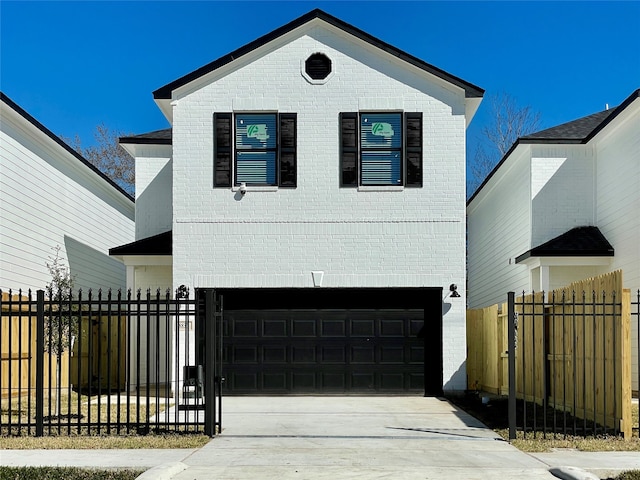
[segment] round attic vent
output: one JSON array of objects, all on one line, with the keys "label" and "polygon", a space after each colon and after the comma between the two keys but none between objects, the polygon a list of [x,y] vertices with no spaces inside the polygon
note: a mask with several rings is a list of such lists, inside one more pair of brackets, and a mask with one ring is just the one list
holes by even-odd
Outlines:
[{"label": "round attic vent", "polygon": [[323,80],[328,77],[332,70],[332,62],[327,56],[321,53],[313,53],[305,62],[305,72],[312,80]]}]

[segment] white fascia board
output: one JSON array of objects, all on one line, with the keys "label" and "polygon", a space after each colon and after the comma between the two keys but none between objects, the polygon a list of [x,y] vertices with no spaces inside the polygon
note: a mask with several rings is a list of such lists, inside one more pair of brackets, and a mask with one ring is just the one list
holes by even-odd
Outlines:
[{"label": "white fascia board", "polygon": [[472,98],[465,98],[465,108],[466,128],[468,128],[478,109],[483,99],[484,98],[478,97]]},{"label": "white fascia board", "polygon": [[607,266],[611,264],[614,257],[584,256],[570,256],[566,257],[530,257],[517,263],[520,265],[526,265],[531,269],[543,266],[572,266],[576,267],[587,266]]},{"label": "white fascia board", "polygon": [[121,261],[127,266],[172,266],[172,256],[168,255],[112,255],[112,258],[115,258]]},{"label": "white fascia board", "polygon": [[119,143],[134,159],[149,157],[154,158],[161,158],[172,159],[172,145],[168,145],[128,143]]}]

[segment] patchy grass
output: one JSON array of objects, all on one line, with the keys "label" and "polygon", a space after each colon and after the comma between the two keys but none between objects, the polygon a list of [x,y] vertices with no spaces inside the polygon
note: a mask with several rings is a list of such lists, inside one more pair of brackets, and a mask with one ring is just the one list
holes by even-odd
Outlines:
[{"label": "patchy grass", "polygon": [[152,435],[140,436],[136,435],[126,436],[57,436],[33,437],[29,436],[9,437],[0,437],[0,449],[20,449],[24,450],[37,449],[163,449],[186,448],[199,448],[207,444],[211,440],[208,436],[197,434],[167,434],[163,435]]},{"label": "patchy grass", "polygon": [[629,471],[623,472],[616,477],[615,476],[613,480],[640,480],[640,470],[633,470]]},{"label": "patchy grass", "polygon": [[0,480],[134,480],[138,476],[144,472],[144,470],[132,469],[105,470],[95,469],[89,469],[73,467],[12,467],[0,466]]},{"label": "patchy grass", "polygon": [[[65,390],[60,395],[60,411],[56,412],[57,401],[55,391],[49,396],[45,394],[44,403],[44,415],[46,420],[57,426],[58,422],[65,425],[69,422],[73,425],[79,421],[83,423],[103,423],[120,421],[121,423],[143,421],[164,411],[166,407],[165,403],[152,401],[147,408],[146,397],[140,397],[141,403],[137,405],[135,396],[131,396],[128,404],[125,396],[87,395]],[[35,394],[30,397],[26,395],[19,397],[13,397],[9,405],[4,398],[0,412],[0,423],[7,424],[10,420],[13,425],[29,422],[29,416],[33,417],[35,413]]]},{"label": "patchy grass", "polygon": [[[538,431],[537,433],[517,431],[515,440],[510,442],[519,449],[528,452],[547,452],[555,448],[569,448],[584,451],[640,451],[640,438],[638,438],[638,431],[639,417],[638,404],[634,403],[632,407],[633,437],[626,441],[620,437],[611,434],[592,436],[577,436],[571,435],[572,429],[567,427],[567,435],[548,433],[544,435]],[[504,438],[508,440],[508,403],[506,399],[491,400],[488,404],[483,404],[477,396],[469,395],[468,396],[451,398],[452,402],[468,413],[475,417]],[[541,425],[537,424],[539,430]]]}]

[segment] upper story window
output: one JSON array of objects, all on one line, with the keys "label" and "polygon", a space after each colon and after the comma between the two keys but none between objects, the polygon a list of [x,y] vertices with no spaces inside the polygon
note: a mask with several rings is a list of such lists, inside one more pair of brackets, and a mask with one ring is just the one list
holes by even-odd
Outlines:
[{"label": "upper story window", "polygon": [[243,183],[249,186],[265,186],[296,187],[296,114],[274,113],[215,113],[214,118],[215,144],[214,175],[214,186],[221,187],[237,186]]},{"label": "upper story window", "polygon": [[391,186],[422,187],[422,113],[382,112],[340,113],[341,187],[370,186]]}]

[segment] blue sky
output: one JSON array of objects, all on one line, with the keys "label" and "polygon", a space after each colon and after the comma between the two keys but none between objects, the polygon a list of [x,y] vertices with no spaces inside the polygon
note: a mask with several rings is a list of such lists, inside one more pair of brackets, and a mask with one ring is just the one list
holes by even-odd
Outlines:
[{"label": "blue sky", "polygon": [[[505,2],[356,1],[309,2],[301,1],[273,2],[264,1],[188,2],[150,1],[128,2],[16,2],[0,0],[0,89],[55,134],[71,138],[78,134],[84,145],[91,145],[94,127],[100,123],[127,133],[143,133],[169,126],[153,101],[151,92],[317,7],[421,59],[492,93],[504,91],[541,113],[543,127],[549,127],[617,105],[640,86],[640,1],[612,2]],[[484,101],[468,132],[470,154],[483,127],[488,121],[489,102]]]}]

